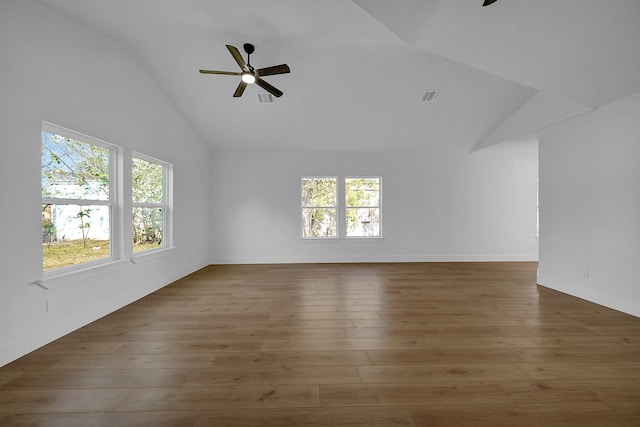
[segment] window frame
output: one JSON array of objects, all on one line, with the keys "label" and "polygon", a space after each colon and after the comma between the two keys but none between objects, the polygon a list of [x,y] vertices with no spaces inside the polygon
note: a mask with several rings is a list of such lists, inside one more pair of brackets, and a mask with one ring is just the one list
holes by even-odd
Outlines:
[{"label": "window frame", "polygon": [[[302,187],[304,179],[334,179],[336,183],[336,204],[335,208],[336,214],[336,236],[322,237],[308,237],[304,236],[304,206],[301,198],[300,205],[300,239],[312,241],[336,241],[344,239],[350,241],[365,240],[369,241],[376,240],[383,240],[382,215],[383,194],[382,193],[383,177],[380,175],[351,175],[347,176],[327,175],[302,175],[299,180],[299,197],[302,197]],[[346,207],[346,179],[377,179],[379,183],[379,206],[370,206]],[[379,234],[376,236],[347,236],[347,208],[369,208],[378,209],[379,213]],[[333,209],[333,207],[327,206],[313,206],[319,208]]]},{"label": "window frame", "polygon": [[[300,239],[304,240],[321,241],[330,241],[340,239],[340,218],[339,207],[340,193],[338,176],[307,176],[301,176],[299,180],[299,189],[298,191],[300,199]],[[325,179],[332,179],[335,183],[335,193],[334,206],[323,206],[319,205],[309,206],[304,205],[302,197],[303,181],[306,180],[314,180]],[[322,209],[331,209],[335,211],[336,230],[334,236],[305,236],[305,228],[304,213],[305,209],[311,209],[309,208]]]},{"label": "window frame", "polygon": [[120,247],[119,222],[118,198],[121,193],[121,180],[119,176],[119,166],[122,156],[122,149],[116,145],[92,136],[57,125],[43,120],[41,130],[41,157],[42,155],[42,133],[47,132],[108,150],[109,156],[109,185],[108,200],[81,198],[56,197],[42,196],[41,190],[41,205],[67,205],[90,206],[107,206],[109,213],[109,257],[102,258],[52,269],[44,270],[43,261],[44,257],[41,251],[41,266],[44,278],[46,279],[92,268],[98,266],[109,264],[118,260],[121,255]]},{"label": "window frame", "polygon": [[[370,175],[372,176],[345,176],[342,181],[343,194],[344,214],[345,239],[379,239],[383,238],[382,217],[382,176]],[[349,179],[378,179],[378,206],[347,206],[347,194],[346,185]],[[379,227],[379,233],[375,236],[351,236],[347,235],[348,231],[347,220],[347,211],[350,209],[378,209]]]},{"label": "window frame", "polygon": [[163,171],[162,178],[162,202],[135,202],[133,199],[133,175],[131,175],[131,190],[132,194],[131,201],[131,227],[133,224],[133,210],[136,208],[158,208],[162,209],[162,234],[161,243],[158,247],[137,251],[133,251],[133,236],[132,234],[130,249],[134,258],[165,250],[172,247],[172,184],[173,164],[135,151],[132,151],[131,161],[132,169],[135,158],[141,160],[160,165]]}]

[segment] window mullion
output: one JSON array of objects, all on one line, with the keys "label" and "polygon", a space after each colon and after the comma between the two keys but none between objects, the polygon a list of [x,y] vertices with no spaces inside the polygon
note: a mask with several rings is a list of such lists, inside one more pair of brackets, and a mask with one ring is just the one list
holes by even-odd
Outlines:
[{"label": "window mullion", "polygon": [[337,202],[337,234],[340,238],[340,236],[346,235],[346,229],[343,225],[346,221],[346,202],[345,181],[343,177],[342,179],[338,179],[337,186],[337,196],[336,194]]}]

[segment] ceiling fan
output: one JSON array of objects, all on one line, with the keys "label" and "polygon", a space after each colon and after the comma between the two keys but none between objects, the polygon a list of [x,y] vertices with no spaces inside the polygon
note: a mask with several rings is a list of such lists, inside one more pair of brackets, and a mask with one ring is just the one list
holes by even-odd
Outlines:
[{"label": "ceiling fan", "polygon": [[212,70],[199,70],[200,73],[204,74],[241,75],[241,80],[236,90],[232,97],[241,97],[247,85],[254,83],[276,97],[281,97],[284,93],[262,79],[263,76],[289,73],[290,69],[287,64],[283,64],[264,68],[256,69],[250,64],[250,55],[254,52],[255,48],[253,44],[246,43],[242,46],[247,54],[247,61],[245,62],[237,48],[231,45],[225,45],[242,70],[241,72],[220,71]]}]

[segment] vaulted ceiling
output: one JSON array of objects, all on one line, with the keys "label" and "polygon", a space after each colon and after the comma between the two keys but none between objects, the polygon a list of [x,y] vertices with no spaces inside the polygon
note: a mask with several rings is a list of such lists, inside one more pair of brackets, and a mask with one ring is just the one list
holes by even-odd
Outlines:
[{"label": "vaulted ceiling", "polygon": [[[636,0],[500,0],[485,8],[480,0],[213,0],[38,0],[104,34],[129,49],[195,130],[216,150],[397,150],[430,148],[445,144],[472,151],[505,141],[530,137],[542,128],[593,109],[640,90],[640,2]],[[285,93],[273,103],[259,103],[257,95],[266,91],[250,85],[241,98],[232,98],[239,77],[198,74],[200,68],[235,71],[239,69],[224,44],[241,46],[248,41],[257,47],[250,60],[256,68],[287,63],[292,73],[264,78]],[[427,90],[439,92],[434,101],[422,101]]]}]

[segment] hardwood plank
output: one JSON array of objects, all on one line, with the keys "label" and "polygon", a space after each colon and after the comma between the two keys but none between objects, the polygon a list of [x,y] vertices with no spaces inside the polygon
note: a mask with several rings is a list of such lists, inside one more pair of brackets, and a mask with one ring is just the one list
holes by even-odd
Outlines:
[{"label": "hardwood plank", "polygon": [[576,363],[551,362],[547,363],[532,363],[522,364],[521,368],[529,374],[533,378],[537,380],[562,379],[582,378],[587,379],[624,379],[633,378],[640,379],[640,362],[626,362],[613,364],[592,362]]},{"label": "hardwood plank", "polygon": [[21,371],[17,371],[1,370],[0,373],[0,387],[22,375],[24,373]]},{"label": "hardwood plank", "polygon": [[[381,319],[354,319],[353,324],[358,328],[422,328],[445,327],[465,327],[472,323],[462,318],[449,317],[441,318],[436,315],[430,317],[414,318],[403,318],[401,317]],[[538,326],[540,324],[538,319],[533,320],[509,318],[505,317],[501,318],[496,317],[492,318],[487,317],[482,319],[477,318],[473,319],[473,325],[478,326],[496,327],[513,326]],[[461,306],[460,310],[465,310]]]},{"label": "hardwood plank", "polygon": [[114,411],[121,402],[131,393],[131,389],[115,389],[110,389],[45,390],[0,390],[0,414],[23,414],[79,412]]},{"label": "hardwood plank", "polygon": [[225,351],[255,351],[260,350],[261,340],[251,339],[229,339],[224,341],[195,340],[184,342],[172,342],[154,341],[150,342],[144,341],[131,342],[122,344],[114,354],[135,354],[158,353],[168,354],[177,353],[188,354],[207,353]]},{"label": "hardwood plank", "polygon": [[410,337],[428,337],[433,336],[442,337],[446,336],[461,337],[465,336],[476,337],[480,336],[489,337],[503,336],[518,337],[527,337],[542,336],[546,337],[561,336],[594,336],[595,332],[589,330],[581,326],[561,326],[539,327],[513,326],[481,326],[474,323],[473,325],[455,326],[449,326],[445,325],[438,327],[416,327],[412,326],[398,327],[368,327],[346,328],[345,331],[347,337],[352,338],[369,338],[405,336]]},{"label": "hardwood plank", "polygon": [[227,366],[215,367],[205,370],[194,370],[185,383],[185,387],[218,385],[225,384],[252,385],[273,384],[320,384],[350,382],[360,382],[357,369],[352,366],[293,366],[271,365],[246,365],[233,367]]},{"label": "hardwood plank", "polygon": [[625,335],[640,336],[640,326],[635,324],[631,325],[623,325],[609,326],[605,325],[591,326],[586,326],[584,328],[592,331],[597,334],[601,335],[610,336]]},{"label": "hardwood plank", "polygon": [[411,415],[417,427],[448,427],[452,426],[461,427],[537,427],[541,426],[550,427],[632,427],[629,421],[619,414],[600,403],[573,403],[571,404],[549,404],[507,405],[502,404],[492,405],[472,405],[457,407],[445,406],[433,407],[429,406],[409,409]]},{"label": "hardwood plank", "polygon": [[120,328],[126,331],[164,331],[219,330],[252,329],[264,329],[268,330],[273,329],[321,329],[354,328],[354,322],[348,319],[312,320],[290,320],[268,321],[229,321],[221,320],[167,321],[159,319],[153,322],[143,321],[119,322]]},{"label": "hardwood plank", "polygon": [[548,327],[557,326],[584,326],[584,324],[576,320],[559,313],[554,310],[550,310],[550,311],[542,309],[532,310],[508,310],[497,308],[491,312],[492,317],[497,319],[504,318],[510,319],[518,325],[527,326],[531,326],[536,325]]},{"label": "hardwood plank", "polygon": [[55,427],[128,427],[145,425],[156,427],[179,427],[192,426],[198,417],[198,412],[182,412],[160,411],[158,412],[104,412],[70,413],[55,414],[55,413],[0,416],[0,424],[4,427],[34,427],[38,426]]},{"label": "hardwood plank", "polygon": [[121,342],[91,342],[67,343],[62,340],[58,340],[44,346],[34,352],[34,353],[39,355],[60,354],[110,354],[119,349],[124,344]]},{"label": "hardwood plank", "polygon": [[226,385],[218,387],[151,388],[136,389],[118,408],[119,411],[142,411],[165,410],[177,411],[219,409],[252,408],[280,408],[319,407],[319,391],[317,385],[290,385],[234,386]]},{"label": "hardwood plank", "polygon": [[368,407],[355,407],[351,408],[322,408],[300,409],[286,409],[219,411],[209,412],[201,414],[193,427],[201,427],[220,426],[231,427],[262,426],[313,427],[327,426],[374,427],[414,427],[414,424],[406,409],[402,408]]},{"label": "hardwood plank", "polygon": [[322,406],[404,406],[427,405],[468,405],[506,403],[516,403],[512,396],[497,384],[468,383],[452,385],[412,384],[354,384],[320,385],[320,399]]},{"label": "hardwood plank", "polygon": [[252,365],[272,365],[295,366],[324,366],[345,365],[349,366],[358,365],[365,365],[369,364],[369,359],[367,355],[364,351],[302,351],[298,352],[275,352],[223,353],[215,354],[215,359],[214,364],[216,367],[229,366]]},{"label": "hardwood plank", "polygon": [[378,319],[379,317],[377,312],[304,312],[299,313],[295,312],[286,312],[278,311],[271,314],[270,320],[276,321],[281,320],[342,320],[365,319]]},{"label": "hardwood plank", "polygon": [[591,348],[596,347],[633,347],[640,348],[640,336],[621,335],[617,336],[603,336],[598,335],[594,336],[555,336],[551,337],[547,336],[530,337],[535,343],[535,347],[545,348],[560,347],[587,347]]},{"label": "hardwood plank", "polygon": [[521,403],[546,403],[579,402],[627,403],[633,403],[640,404],[640,382],[636,379],[573,379],[565,380],[546,380],[500,383],[500,386]]},{"label": "hardwood plank", "polygon": [[[229,322],[233,321],[237,322],[254,321],[259,321],[268,320],[271,315],[270,311],[265,311],[263,306],[260,311],[238,312],[203,312],[197,313],[186,310],[184,311],[173,311],[161,313],[161,317],[165,320],[178,321],[220,321]],[[131,318],[141,318],[145,319],[152,316],[137,316],[132,313]],[[160,314],[153,312],[155,318],[160,317]]]},{"label": "hardwood plank", "polygon": [[372,365],[389,365],[412,364],[416,365],[429,364],[464,364],[491,363],[495,364],[504,363],[514,363],[521,362],[522,358],[517,355],[512,349],[492,348],[479,348],[472,347],[456,349],[429,348],[410,350],[403,349],[395,350],[390,350],[368,351],[366,353]]},{"label": "hardwood plank", "polygon": [[517,349],[516,353],[523,361],[530,362],[600,362],[604,363],[609,362],[632,362],[640,360],[640,348],[635,346],[631,347],[626,346],[622,347],[618,346],[608,346],[604,347],[550,348],[531,348]]},{"label": "hardwood plank", "polygon": [[534,347],[535,345],[527,337],[465,337],[464,341],[457,337],[425,338],[405,337],[391,337],[387,338],[352,338],[316,340],[312,339],[304,340],[286,340],[264,339],[261,351],[286,351],[341,350],[383,350],[429,348],[437,347],[442,348],[509,348]]},{"label": "hardwood plank", "polygon": [[603,384],[582,380],[554,380],[550,381],[537,381],[505,382],[500,383],[500,386],[516,401],[520,403],[551,403],[602,402],[601,397],[591,388],[600,388]]},{"label": "hardwood plank", "polygon": [[437,365],[381,365],[359,366],[358,371],[363,383],[415,383],[438,384],[457,384],[467,382],[484,382],[491,381],[495,382],[518,381],[525,381],[530,380],[530,376],[517,364],[463,364],[457,365],[453,364]]},{"label": "hardwood plank", "polygon": [[28,354],[8,364],[1,368],[2,370],[11,371],[47,370],[65,358],[66,354],[42,354],[36,351]]},{"label": "hardwood plank", "polygon": [[207,353],[201,354],[188,354],[143,354],[121,355],[75,355],[67,356],[59,362],[51,367],[52,370],[113,370],[168,369],[172,370],[181,369],[201,369],[211,367],[215,356]]},{"label": "hardwood plank", "polygon": [[[264,339],[300,338],[308,339],[342,338],[346,336],[343,328],[307,328],[295,327],[283,328],[272,327],[274,328],[250,329],[250,332]],[[232,333],[244,333],[246,329],[240,328],[236,328]]]},{"label": "hardwood plank", "polygon": [[65,371],[59,370],[26,372],[4,385],[3,389],[7,390],[32,388],[81,389],[79,388],[95,389],[178,386],[182,385],[192,372],[189,370],[146,369],[140,370],[81,370]]},{"label": "hardwood plank", "polygon": [[198,340],[219,342],[246,339],[251,341],[266,338],[334,338],[345,337],[344,329],[340,328],[307,329],[301,328],[220,328],[208,329],[184,330],[177,329],[163,330],[142,330],[124,331],[116,330],[101,332],[80,333],[61,338],[59,342],[85,342],[90,341],[97,342],[110,341],[131,342],[145,342],[194,341]]},{"label": "hardwood plank", "polygon": [[609,316],[571,315],[572,320],[587,326],[613,326],[636,327],[639,319],[633,316],[620,313],[614,314],[615,313],[612,309]]},{"label": "hardwood plank", "polygon": [[[197,301],[181,304],[166,305],[155,310],[159,314],[186,311],[200,313],[241,312],[264,310],[265,307],[275,307],[280,311],[299,311],[303,312],[310,311],[336,311],[336,305],[353,303],[352,299],[339,298],[324,296],[310,295],[302,297],[298,296],[288,296],[276,297],[267,295],[257,298],[254,293],[252,297],[245,297],[240,300],[238,296],[234,296],[218,298],[203,298]],[[317,306],[321,309],[316,310]]]}]

